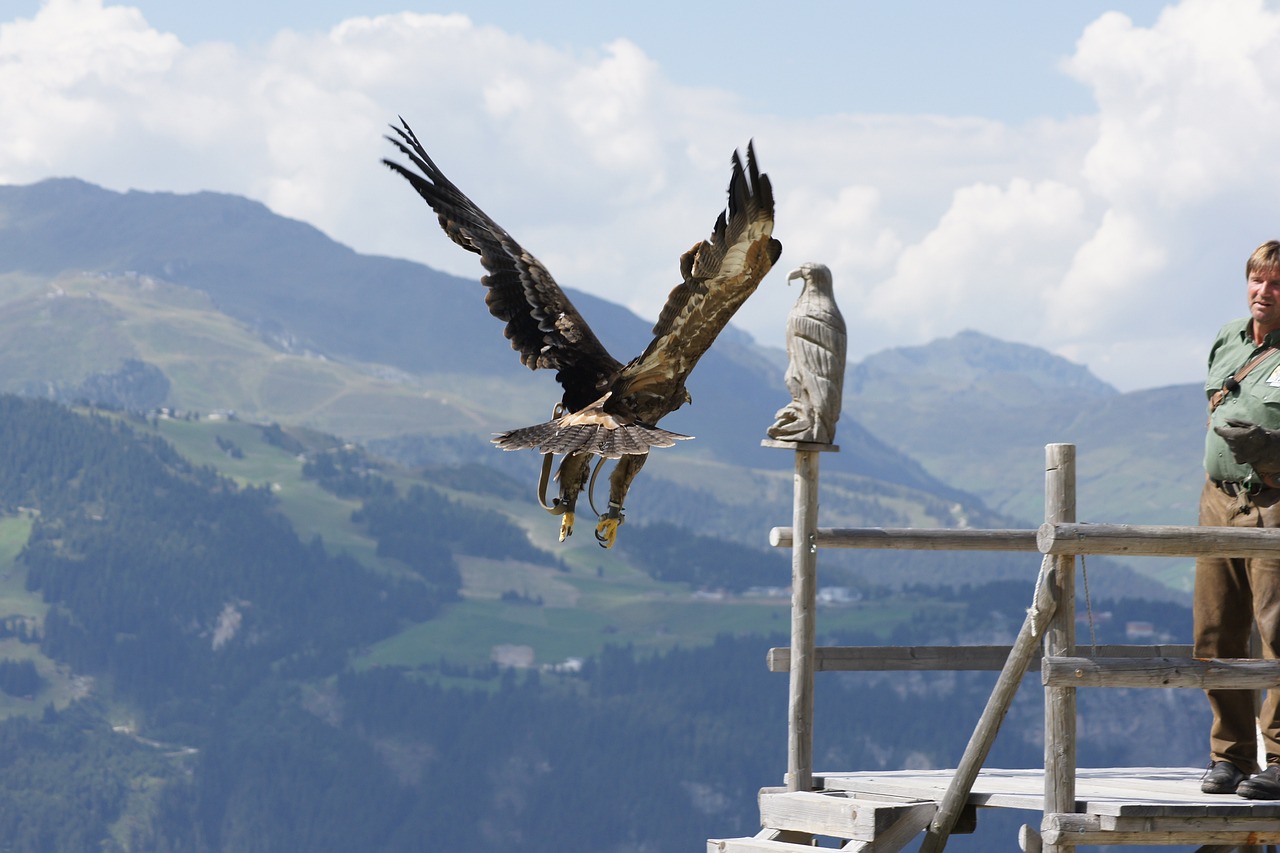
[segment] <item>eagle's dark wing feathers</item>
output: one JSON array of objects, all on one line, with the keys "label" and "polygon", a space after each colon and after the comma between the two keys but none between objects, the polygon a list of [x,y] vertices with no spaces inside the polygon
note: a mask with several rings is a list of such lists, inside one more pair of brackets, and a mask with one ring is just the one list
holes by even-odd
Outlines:
[{"label": "eagle's dark wing feathers", "polygon": [[781,243],[773,238],[774,198],[769,178],[758,170],[753,144],[748,143],[746,165],[736,151],[733,156],[727,207],[718,217],[709,239],[697,244],[682,256],[680,264],[683,281],[672,290],[653,330],[654,338],[643,354],[625,367],[618,383],[623,393],[637,399],[637,413],[651,423],[685,402],[684,383],[692,369],[781,254]]},{"label": "eagle's dark wing feathers", "polygon": [[[782,245],[772,237],[774,202],[770,181],[758,170],[753,145],[748,144],[745,164],[735,151],[727,207],[718,217],[709,239],[694,246],[679,259],[683,282],[672,291],[653,330],[655,337],[642,354],[625,366],[609,355],[545,268],[441,173],[403,119],[388,139],[412,162],[416,172],[388,159],[382,162],[408,180],[435,212],[443,229],[454,242],[482,257],[489,310],[506,324],[506,334],[529,368],[554,368],[564,390],[564,410],[545,423],[501,433],[492,440],[503,450],[536,448],[545,455],[538,500],[547,511],[561,515],[560,540],[572,533],[577,497],[595,481],[589,462],[594,457],[619,459],[609,479],[609,505],[596,526],[596,539],[609,548],[623,519],[623,501],[652,447],[667,447],[687,437],[655,426],[659,419],[689,399],[684,385],[690,371],[779,257]],[[560,495],[549,504],[545,499],[552,453],[565,456],[556,474]]]},{"label": "eagle's dark wing feathers", "polygon": [[407,179],[437,215],[444,232],[458,245],[479,255],[487,273],[481,281],[487,287],[486,302],[491,313],[506,324],[505,334],[527,367],[554,369],[565,391],[564,404],[573,411],[599,398],[607,380],[623,366],[606,350],[545,267],[465,195],[437,167],[403,119],[400,127],[391,126],[396,135],[386,137],[417,167],[417,173],[387,158],[383,163]]}]

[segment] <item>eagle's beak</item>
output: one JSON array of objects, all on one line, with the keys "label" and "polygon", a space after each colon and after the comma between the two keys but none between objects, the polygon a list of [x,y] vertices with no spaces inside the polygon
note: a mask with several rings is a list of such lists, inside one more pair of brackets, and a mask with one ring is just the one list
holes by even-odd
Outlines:
[{"label": "eagle's beak", "polygon": [[804,279],[805,272],[802,267],[793,270],[788,274],[787,279],[788,284],[792,281],[797,279],[802,280]]}]

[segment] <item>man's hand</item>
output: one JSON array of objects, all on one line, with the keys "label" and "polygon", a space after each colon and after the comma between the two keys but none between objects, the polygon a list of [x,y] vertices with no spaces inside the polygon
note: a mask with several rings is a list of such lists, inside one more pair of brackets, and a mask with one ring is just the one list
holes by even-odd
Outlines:
[{"label": "man's hand", "polygon": [[1269,474],[1280,473],[1280,431],[1269,430],[1250,422],[1229,418],[1224,425],[1214,427],[1214,431],[1223,438],[1237,463],[1251,465],[1258,473]]}]

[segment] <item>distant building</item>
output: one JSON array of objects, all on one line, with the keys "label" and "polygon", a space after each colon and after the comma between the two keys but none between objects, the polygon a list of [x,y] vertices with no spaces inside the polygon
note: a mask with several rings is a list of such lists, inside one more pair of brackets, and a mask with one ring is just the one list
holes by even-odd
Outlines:
[{"label": "distant building", "polygon": [[528,668],[534,666],[535,654],[532,646],[524,645],[500,644],[492,647],[490,659],[500,666],[516,668]]},{"label": "distant building", "polygon": [[753,586],[743,592],[743,598],[750,598],[777,599],[789,600],[791,596],[791,587],[769,586]]},{"label": "distant building", "polygon": [[820,588],[817,592],[816,597],[818,605],[844,605],[851,604],[861,599],[861,594],[851,588],[838,586]]},{"label": "distant building", "polygon": [[580,673],[584,665],[584,659],[576,657],[570,657],[557,664],[544,664],[541,670],[550,672],[570,674]]},{"label": "distant building", "polygon": [[1152,639],[1155,635],[1155,629],[1153,623],[1146,621],[1130,621],[1126,623],[1125,629],[1126,637],[1131,640],[1144,639]]}]

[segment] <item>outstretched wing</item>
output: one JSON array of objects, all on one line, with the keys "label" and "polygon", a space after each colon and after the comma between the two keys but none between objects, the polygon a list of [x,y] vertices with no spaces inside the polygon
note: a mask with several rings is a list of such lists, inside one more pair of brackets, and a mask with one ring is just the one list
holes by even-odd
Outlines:
[{"label": "outstretched wing", "polygon": [[623,393],[632,396],[642,417],[654,420],[684,403],[683,381],[744,301],[750,296],[781,254],[781,243],[773,238],[774,200],[769,177],[758,170],[753,144],[749,142],[745,168],[738,151],[733,154],[727,208],[719,216],[709,239],[697,244],[680,258],[683,282],[672,290],[653,330],[655,337],[642,355],[624,368],[620,385]]},{"label": "outstretched wing", "polygon": [[548,368],[557,370],[557,379],[565,389],[564,402],[573,411],[597,400],[607,379],[615,375],[623,365],[609,354],[544,266],[455,186],[433,162],[403,118],[400,127],[391,126],[396,135],[386,137],[418,168],[416,172],[386,158],[383,163],[407,179],[436,213],[442,228],[456,244],[479,255],[487,274],[480,280],[488,288],[485,299],[491,313],[506,324],[505,335],[530,369]]}]

